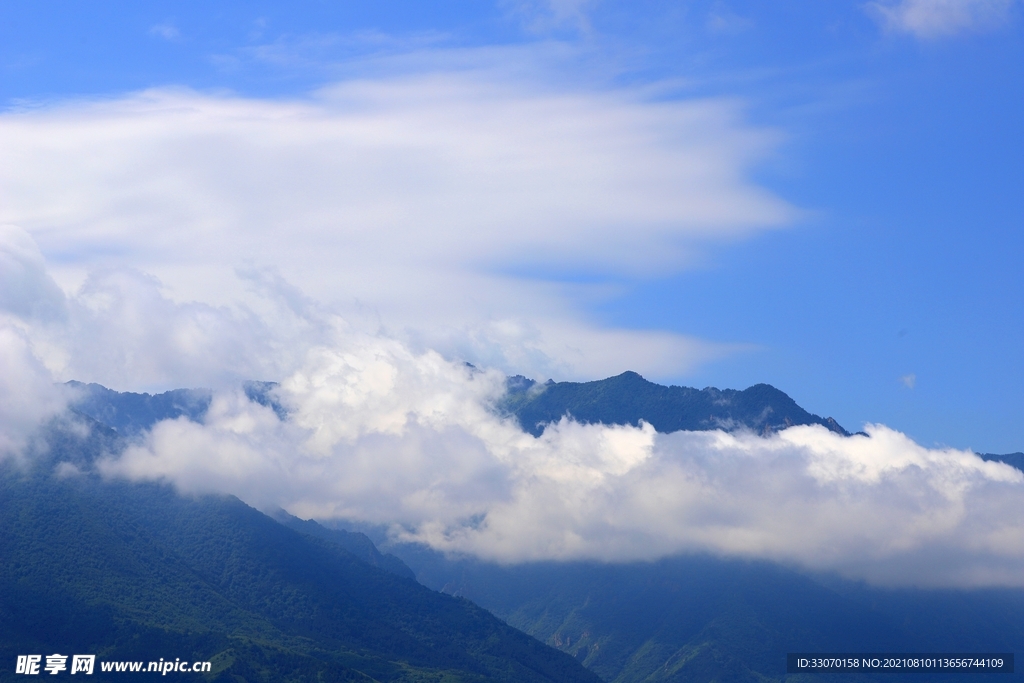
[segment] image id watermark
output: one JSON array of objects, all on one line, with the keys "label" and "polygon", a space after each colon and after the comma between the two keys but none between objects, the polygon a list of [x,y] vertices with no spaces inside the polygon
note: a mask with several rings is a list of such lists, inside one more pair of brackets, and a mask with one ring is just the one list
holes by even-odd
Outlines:
[{"label": "image id watermark", "polygon": [[787,673],[876,673],[880,672],[901,673],[1014,673],[1014,653],[787,653]]}]

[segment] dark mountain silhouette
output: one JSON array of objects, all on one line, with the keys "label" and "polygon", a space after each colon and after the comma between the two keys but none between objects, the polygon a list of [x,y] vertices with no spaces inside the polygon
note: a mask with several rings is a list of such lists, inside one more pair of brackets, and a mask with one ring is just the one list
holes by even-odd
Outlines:
[{"label": "dark mountain silhouette", "polygon": [[[831,418],[822,418],[806,411],[785,393],[767,384],[758,384],[743,390],[665,386],[649,382],[635,372],[626,372],[614,377],[586,383],[564,382],[540,384],[521,376],[509,377],[508,393],[498,407],[499,411],[514,415],[526,431],[538,436],[547,424],[568,416],[581,422],[636,425],[642,420],[664,433],[680,430],[747,429],[763,435],[795,425],[818,424],[843,435],[850,434]],[[80,394],[71,407],[124,435],[138,434],[161,420],[183,417],[201,422],[209,407],[212,395],[207,389],[179,389],[158,394],[118,392],[99,385],[69,382]],[[250,400],[272,408],[283,419],[287,413],[274,396],[275,382],[247,382],[243,388]]]},{"label": "dark mountain silhouette", "polygon": [[1004,454],[980,454],[980,457],[988,461],[997,461],[1005,463],[1023,471],[1024,471],[1024,452],[1014,452],[1016,453]]},{"label": "dark mountain silhouette", "polygon": [[795,425],[820,424],[837,433],[849,435],[834,419],[820,417],[806,411],[785,393],[767,384],[758,384],[741,391],[709,387],[702,390],[688,387],[659,385],[648,381],[635,372],[626,372],[614,377],[585,383],[565,382],[539,384],[518,375],[508,380],[508,394],[499,409],[517,417],[523,429],[538,436],[546,424],[557,421],[567,415],[580,422],[636,425],[642,420],[664,433],[682,430],[747,429],[763,435]]},{"label": "dark mountain silhouette", "polygon": [[85,384],[71,380],[66,384],[76,390],[78,395],[72,404],[74,410],[95,420],[123,435],[134,435],[146,430],[161,420],[185,417],[194,421],[200,421],[209,408],[212,396],[211,390],[202,389],[179,389],[153,395],[146,393],[118,392],[95,383]]},{"label": "dark mountain silhouette", "polygon": [[[89,417],[123,435],[132,436],[147,430],[159,421],[183,417],[196,422],[201,422],[209,408],[213,393],[208,389],[177,389],[157,394],[121,392],[93,383],[86,384],[70,380],[67,385],[75,390],[77,395],[70,405],[75,412]],[[243,392],[252,401],[273,409],[282,420],[286,417],[286,411],[276,399],[273,392],[278,385],[274,382],[249,381],[242,385]]]}]

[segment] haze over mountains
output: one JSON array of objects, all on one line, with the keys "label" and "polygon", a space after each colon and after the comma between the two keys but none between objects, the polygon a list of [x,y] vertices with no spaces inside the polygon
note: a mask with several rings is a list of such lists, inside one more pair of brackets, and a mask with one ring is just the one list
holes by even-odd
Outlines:
[{"label": "haze over mountains", "polygon": [[[1024,591],[1017,589],[951,590],[884,589],[826,574],[807,574],[779,564],[687,554],[641,563],[548,562],[506,566],[465,558],[449,558],[416,545],[386,544],[386,548],[404,558],[424,585],[473,600],[514,626],[573,656],[608,682],[836,680],[825,677],[784,677],[785,653],[800,651],[827,652],[1020,652],[1024,644]],[[896,676],[856,674],[858,680],[893,680]],[[963,680],[961,676],[928,676],[927,680]]]}]

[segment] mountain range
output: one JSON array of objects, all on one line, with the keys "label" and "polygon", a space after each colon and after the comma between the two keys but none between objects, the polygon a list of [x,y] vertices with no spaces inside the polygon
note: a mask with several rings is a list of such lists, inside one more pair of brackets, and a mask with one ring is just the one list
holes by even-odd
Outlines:
[{"label": "mountain range", "polygon": [[[497,407],[498,412],[516,417],[523,429],[536,436],[549,424],[567,416],[580,422],[637,425],[642,419],[663,434],[679,430],[746,429],[764,435],[795,425],[819,424],[837,433],[850,434],[832,418],[822,418],[803,409],[787,394],[769,384],[758,384],[741,391],[708,387],[700,390],[688,387],[658,385],[633,372],[625,372],[617,376],[592,382],[539,382],[520,376],[509,377],[506,383],[507,391]],[[68,383],[78,394],[72,408],[125,435],[137,434],[161,420],[183,417],[200,422],[210,404],[212,393],[209,389],[180,389],[157,394],[117,392],[97,384]],[[242,387],[249,399],[271,407],[283,417],[285,410],[274,398],[272,382],[248,382]]]},{"label": "mountain range", "polygon": [[621,424],[638,425],[641,420],[651,424],[658,432],[747,429],[763,435],[795,425],[818,424],[843,435],[850,435],[832,418],[822,418],[803,409],[788,395],[768,384],[758,384],[741,391],[710,387],[700,390],[688,387],[657,385],[630,371],[607,379],[582,383],[550,381],[540,384],[521,376],[510,377],[507,383],[508,391],[500,406],[501,410],[515,416],[526,431],[538,436],[546,425],[567,416],[584,423]]},{"label": "mountain range", "polygon": [[[12,672],[15,654],[75,651],[119,661],[184,656],[214,663],[208,681],[583,681],[615,683],[721,681],[838,680],[830,677],[785,674],[787,651],[1011,651],[1024,649],[1024,591],[884,589],[773,564],[690,554],[644,563],[545,562],[503,566],[463,557],[448,557],[421,546],[392,542],[381,529],[299,519],[280,509],[266,515],[229,496],[182,497],[163,485],[105,481],[93,472],[93,462],[165,418],[202,420],[213,396],[209,390],[185,389],[155,395],[117,392],[98,385],[73,383],[78,396],[70,412],[49,424],[25,467],[8,460],[0,468],[0,681],[21,679]],[[761,384],[742,391],[659,386],[631,372],[592,383],[536,383],[521,377],[508,378],[508,393],[496,408],[534,434],[566,415],[583,422],[638,424],[641,419],[663,432],[685,429],[747,430],[764,435],[791,425],[818,424],[848,435],[834,420],[809,413],[776,388]],[[286,415],[270,383],[252,382],[244,386],[248,397]],[[1022,468],[1024,454],[983,455]],[[891,680],[896,676],[859,674],[858,681]]]}]

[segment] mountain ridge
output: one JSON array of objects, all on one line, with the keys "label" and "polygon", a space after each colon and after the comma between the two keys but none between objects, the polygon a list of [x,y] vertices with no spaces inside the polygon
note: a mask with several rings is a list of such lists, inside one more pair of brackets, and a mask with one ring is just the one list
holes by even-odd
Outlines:
[{"label": "mountain ridge", "polygon": [[641,420],[650,424],[659,432],[748,429],[764,436],[794,425],[818,424],[845,436],[851,435],[831,417],[824,418],[806,411],[784,392],[768,384],[756,384],[744,390],[666,386],[650,382],[636,372],[627,371],[616,376],[588,382],[549,382],[540,384],[521,376],[513,376],[507,381],[508,392],[498,409],[516,417],[525,431],[539,435],[547,425],[567,414],[577,421],[590,423],[638,425]]},{"label": "mountain ridge", "polygon": [[[506,382],[507,391],[495,408],[499,414],[514,417],[525,431],[539,437],[547,425],[566,417],[588,423],[638,425],[641,420],[663,433],[686,429],[697,431],[720,429],[727,431],[748,430],[765,437],[790,426],[817,424],[845,437],[852,435],[831,417],[823,418],[805,410],[784,392],[769,384],[760,383],[743,390],[658,385],[629,370],[614,377],[582,383],[549,381],[543,384],[519,375],[509,377]],[[71,381],[66,384],[77,390],[79,396],[69,404],[73,412],[101,424],[121,436],[137,436],[161,420],[184,417],[201,423],[213,397],[209,389],[178,389],[158,394],[119,392],[100,385]],[[247,381],[241,387],[249,400],[273,409],[280,419],[286,419],[288,413],[274,395],[275,382]],[[1024,471],[1024,452],[1005,454],[979,454],[983,459],[1003,462]],[[630,392],[641,394],[636,399]]]},{"label": "mountain ridge", "polygon": [[[662,433],[680,430],[749,429],[763,435],[794,425],[819,424],[837,433],[850,434],[832,418],[822,418],[805,410],[785,393],[769,384],[756,384],[744,390],[666,386],[653,383],[631,370],[616,376],[588,382],[549,382],[541,384],[519,375],[509,377],[506,382],[507,392],[497,406],[498,412],[516,417],[525,430],[538,436],[545,426],[567,415],[578,421],[636,425],[643,419]],[[183,417],[200,423],[211,403],[212,393],[210,389],[177,389],[157,394],[120,392],[95,383],[86,384],[72,380],[66,383],[80,394],[71,404],[74,409],[112,428],[121,434],[137,434],[161,420]],[[273,408],[283,420],[287,413],[272,395],[277,383],[249,381],[242,385],[249,400]]]}]

